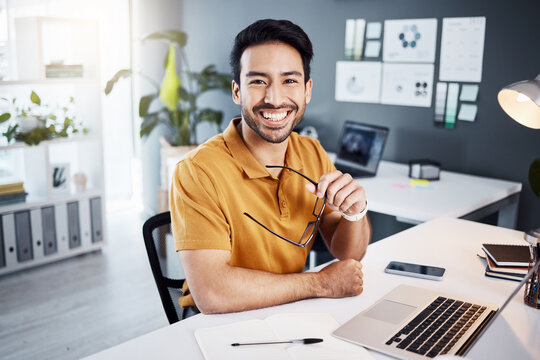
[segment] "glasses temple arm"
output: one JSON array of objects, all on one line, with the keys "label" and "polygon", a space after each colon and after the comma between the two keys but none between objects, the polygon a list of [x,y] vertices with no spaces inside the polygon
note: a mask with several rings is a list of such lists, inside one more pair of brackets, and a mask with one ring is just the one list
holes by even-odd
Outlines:
[{"label": "glasses temple arm", "polygon": [[286,169],[292,171],[301,176],[313,184],[313,185],[318,186],[318,183],[307,176],[294,169],[285,166],[275,165],[267,165],[264,167],[269,168],[281,168]]}]

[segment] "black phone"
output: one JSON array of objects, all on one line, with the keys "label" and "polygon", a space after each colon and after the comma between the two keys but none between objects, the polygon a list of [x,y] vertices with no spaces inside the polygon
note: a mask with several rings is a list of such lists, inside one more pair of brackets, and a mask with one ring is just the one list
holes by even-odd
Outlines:
[{"label": "black phone", "polygon": [[445,270],[444,268],[432,266],[418,264],[408,263],[396,261],[391,261],[385,269],[385,272],[395,274],[415,277],[433,280],[442,280]]}]

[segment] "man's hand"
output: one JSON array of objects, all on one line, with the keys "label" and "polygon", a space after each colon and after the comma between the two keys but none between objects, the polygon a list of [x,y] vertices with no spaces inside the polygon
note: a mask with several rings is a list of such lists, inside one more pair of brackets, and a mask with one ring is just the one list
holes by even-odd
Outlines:
[{"label": "man's hand", "polygon": [[363,290],[363,279],[362,266],[360,262],[352,259],[348,259],[332,263],[318,272],[322,279],[321,283],[323,288],[325,289],[324,297],[336,298],[359,295]]},{"label": "man's hand", "polygon": [[334,211],[327,213],[322,217],[319,229],[330,252],[338,259],[351,259],[360,260],[364,256],[371,237],[371,227],[368,219],[365,217],[358,221],[349,221],[341,216],[337,211],[350,215],[355,215],[360,213],[365,210],[367,205],[365,191],[352,177],[350,174],[344,174],[338,170],[322,175],[316,188],[311,182],[306,185],[306,189],[320,198],[326,197],[326,203],[329,209]]},{"label": "man's hand", "polygon": [[357,214],[363,211],[367,203],[366,202],[365,190],[354,180],[350,174],[339,172],[338,170],[322,175],[316,188],[311,182],[306,185],[307,190],[322,199],[326,194],[327,200],[327,205],[330,209],[352,215]]}]

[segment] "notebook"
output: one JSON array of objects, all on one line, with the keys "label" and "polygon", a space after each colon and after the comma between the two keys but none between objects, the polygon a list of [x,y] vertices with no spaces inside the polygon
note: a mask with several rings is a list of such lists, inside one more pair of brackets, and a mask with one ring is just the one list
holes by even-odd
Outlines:
[{"label": "notebook", "polygon": [[531,259],[530,247],[526,245],[495,244],[483,244],[482,248],[491,260],[498,266],[516,266],[527,267]]},{"label": "notebook", "polygon": [[495,305],[406,285],[400,285],[384,296],[371,307],[357,315],[333,332],[335,337],[393,356],[404,359],[420,359],[433,358],[441,354],[458,355],[465,355],[483,333],[537,269],[540,261],[528,273],[508,297],[499,310]]},{"label": "notebook", "polygon": [[522,279],[525,275],[518,274],[516,273],[512,273],[500,271],[495,271],[489,268],[490,267],[486,265],[485,276],[495,278],[517,281],[521,281]]},{"label": "notebook", "polygon": [[338,143],[338,150],[337,157],[334,163],[337,169],[345,173],[349,173],[354,177],[371,177],[376,175],[379,163],[382,158],[384,148],[389,131],[386,127],[377,126],[350,121],[346,121],[343,128],[342,134]]},{"label": "notebook", "polygon": [[521,277],[521,278],[526,275],[528,271],[528,267],[516,266],[497,266],[489,256],[486,256],[485,258],[488,269],[493,272],[498,272],[514,274]]},{"label": "notebook", "polygon": [[[243,360],[290,359],[325,360],[344,359],[373,360],[372,355],[364,348],[342,341],[331,336],[332,331],[338,328],[339,324],[329,313],[293,313],[289,314],[278,314],[270,316],[263,320],[258,319],[238,322],[221,326],[197,329],[194,334],[205,360]],[[309,345],[297,344],[275,344],[271,345],[231,346],[232,343],[258,342],[284,340],[301,339],[303,338],[322,338],[323,342]]]}]

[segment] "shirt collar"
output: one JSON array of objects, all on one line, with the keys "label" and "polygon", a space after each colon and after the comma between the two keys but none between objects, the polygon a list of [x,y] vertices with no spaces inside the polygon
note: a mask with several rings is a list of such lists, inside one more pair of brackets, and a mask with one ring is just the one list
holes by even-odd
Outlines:
[{"label": "shirt collar", "polygon": [[[245,144],[237,131],[236,126],[241,119],[242,118],[234,118],[229,124],[223,133],[224,140],[232,156],[239,164],[249,178],[259,178],[271,176],[266,168],[256,160]],[[298,155],[293,149],[295,148],[299,138],[298,134],[294,132],[289,136],[289,141],[285,159],[285,165],[299,171],[302,171],[302,163]]]}]

